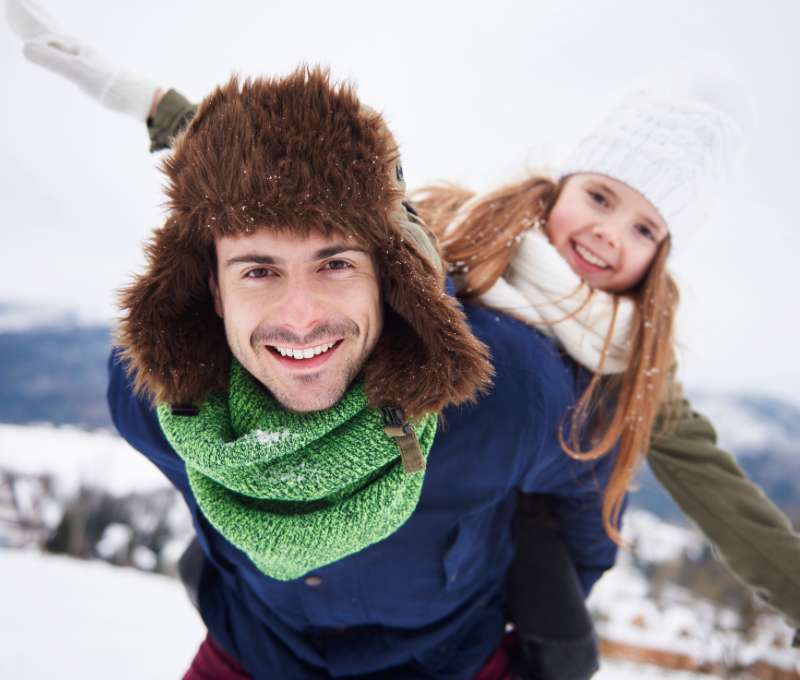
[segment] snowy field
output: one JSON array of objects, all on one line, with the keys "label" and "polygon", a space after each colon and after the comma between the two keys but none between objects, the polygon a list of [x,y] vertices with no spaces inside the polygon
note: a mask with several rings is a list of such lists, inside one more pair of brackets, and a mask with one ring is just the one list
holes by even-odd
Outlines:
[{"label": "snowy field", "polygon": [[[155,565],[156,553],[148,552],[150,567],[136,556],[145,547],[138,545],[130,556],[144,571],[42,554],[28,550],[0,550],[0,577],[5,586],[0,615],[0,678],[107,678],[112,668],[114,678],[181,678],[203,636],[203,627],[176,580],[147,573]],[[660,601],[652,597],[648,580],[634,562],[634,555],[622,552],[617,566],[600,580],[589,601],[601,637],[616,644],[666,652],[709,663],[732,658],[744,666],[760,660],[782,669],[800,669],[800,651],[788,648],[792,632],[779,617],[765,617],[746,640],[735,631],[739,620],[734,612],[719,609],[679,588],[666,589]],[[115,435],[41,424],[33,426],[0,425],[0,473],[17,475],[12,494],[17,514],[35,519],[39,514],[51,533],[63,518],[66,506],[80,489],[100,489],[119,499],[129,494],[145,494],[166,488],[166,478],[151,464]],[[695,531],[667,524],[647,513],[631,510],[626,515],[625,532],[638,561],[651,566],[703,551],[703,541]],[[176,515],[169,526],[171,538],[158,551],[162,566],[174,564],[192,530],[183,502],[176,502],[165,512]],[[704,677],[647,666],[607,662],[596,677],[603,680]],[[109,558],[125,549],[135,527],[113,520],[94,547],[94,553]],[[39,545],[33,538],[23,541],[7,527],[0,535],[0,545]],[[41,497],[43,487],[27,476],[46,475],[50,492]],[[146,525],[149,515],[137,505],[136,517]]]},{"label": "snowy field", "polygon": [[0,554],[0,580],[3,584],[3,604],[0,610],[0,677],[18,680],[48,680],[54,678],[137,680],[175,680],[182,677],[205,633],[204,626],[176,580],[131,569],[113,567],[101,562],[87,562],[65,557],[47,556],[33,552],[2,550]]},{"label": "snowy field", "polygon": [[703,675],[692,673],[662,670],[652,666],[646,666],[638,664],[621,662],[603,662],[601,670],[594,676],[593,680],[659,680],[663,679],[676,680],[717,680],[722,676],[710,675]]},{"label": "snowy field", "polygon": [[146,492],[167,487],[168,481],[157,468],[116,434],[101,432],[89,432],[73,426],[55,426],[48,424],[29,426],[2,424],[0,428],[0,469],[11,470],[19,474],[48,474],[54,478],[58,493],[67,496],[74,494],[82,486],[105,490],[116,497],[135,492]]},{"label": "snowy field", "polygon": [[[142,680],[178,680],[187,668],[205,632],[201,621],[189,604],[179,583],[175,580],[130,569],[112,567],[100,562],[89,562],[25,551],[1,550],[0,555],[0,581],[5,584],[0,619],[0,677],[18,680],[49,680],[53,678],[79,678],[83,680]],[[607,663],[595,677],[599,680],[684,680],[713,677],[681,673],[671,673],[640,665]]]}]

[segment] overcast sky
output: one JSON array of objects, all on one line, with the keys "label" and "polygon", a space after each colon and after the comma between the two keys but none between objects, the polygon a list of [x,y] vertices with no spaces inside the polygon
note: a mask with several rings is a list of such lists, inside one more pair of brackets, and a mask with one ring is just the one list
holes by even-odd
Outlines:
[{"label": "overcast sky", "polygon": [[[65,32],[79,35],[119,62],[198,99],[235,71],[245,75],[286,73],[301,61],[329,64],[335,76],[356,81],[362,99],[382,111],[400,140],[406,178],[411,187],[442,178],[484,190],[533,170],[545,154],[541,147],[567,148],[632,81],[656,70],[724,64],[737,73],[755,102],[757,122],[749,156],[736,182],[725,190],[716,220],[698,232],[674,265],[683,293],[680,329],[683,379],[693,388],[748,390],[781,395],[800,403],[798,284],[800,182],[795,157],[800,147],[800,97],[798,90],[800,3],[793,0],[745,1],[546,0],[474,2],[229,2],[141,0],[137,3],[41,1],[61,22]],[[100,108],[71,85],[25,61],[17,38],[4,23],[0,28],[0,65],[5,92],[0,124],[2,243],[0,250],[0,299],[72,307],[91,318],[111,319],[115,290],[142,266],[141,243],[162,218],[158,157],[148,156],[145,126]]]}]

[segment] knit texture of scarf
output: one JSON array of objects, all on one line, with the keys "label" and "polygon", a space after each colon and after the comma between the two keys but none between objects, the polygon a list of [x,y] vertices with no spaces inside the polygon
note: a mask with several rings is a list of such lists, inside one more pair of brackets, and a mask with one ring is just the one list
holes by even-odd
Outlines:
[{"label": "knit texture of scarf", "polygon": [[[518,249],[506,272],[480,299],[487,306],[507,313],[535,327],[541,332],[558,341],[572,358],[595,373],[612,374],[626,371],[628,364],[630,328],[634,309],[632,300],[589,287],[576,275],[541,231],[534,229],[524,233],[519,242]],[[610,342],[601,367],[601,358],[611,328]],[[617,303],[616,319],[612,328],[615,298]]]},{"label": "knit texture of scarf", "polygon": [[[287,411],[240,365],[233,361],[228,395],[212,395],[195,416],[173,415],[169,404],[157,407],[158,420],[170,444],[186,464],[187,473],[193,495],[206,518],[230,542],[245,553],[263,573],[278,580],[290,580],[356,552],[393,534],[410,516],[418,503],[425,472],[410,474],[403,470],[397,445],[385,432],[380,413],[368,407],[362,388],[353,386],[337,404],[323,412],[297,413]],[[428,415],[418,424],[412,424],[424,456],[430,453],[438,421],[435,415]]]}]

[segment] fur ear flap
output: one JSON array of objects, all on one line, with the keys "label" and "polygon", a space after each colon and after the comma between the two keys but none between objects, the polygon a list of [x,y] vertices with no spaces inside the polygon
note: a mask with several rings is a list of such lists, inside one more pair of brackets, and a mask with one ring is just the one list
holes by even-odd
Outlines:
[{"label": "fur ear flap", "polygon": [[490,385],[493,372],[487,347],[473,336],[457,301],[444,292],[442,277],[429,260],[418,253],[414,245],[395,238],[391,256],[381,261],[384,301],[393,313],[387,314],[382,335],[365,370],[365,390],[372,406],[400,405],[409,417],[417,418],[428,412],[440,412],[446,405],[463,403],[472,400]]},{"label": "fur ear flap", "polygon": [[120,293],[120,307],[127,312],[120,322],[117,340],[134,381],[135,390],[146,395],[155,403],[182,403],[202,401],[212,389],[226,389],[230,364],[230,354],[222,321],[216,313],[208,283],[209,272],[213,271],[213,242],[201,247],[193,230],[181,230],[171,220],[156,231],[146,247],[147,269]]}]

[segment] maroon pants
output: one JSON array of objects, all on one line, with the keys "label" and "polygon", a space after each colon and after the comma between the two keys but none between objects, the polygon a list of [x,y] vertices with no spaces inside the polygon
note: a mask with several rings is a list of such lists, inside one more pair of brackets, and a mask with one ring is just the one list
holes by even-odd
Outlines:
[{"label": "maroon pants", "polygon": [[[243,668],[215,642],[208,634],[201,644],[195,657],[182,680],[252,680]],[[509,680],[509,660],[505,644],[493,652],[474,680]]]},{"label": "maroon pants", "polygon": [[252,680],[242,667],[215,642],[211,636],[207,634],[183,679],[184,680]]}]

